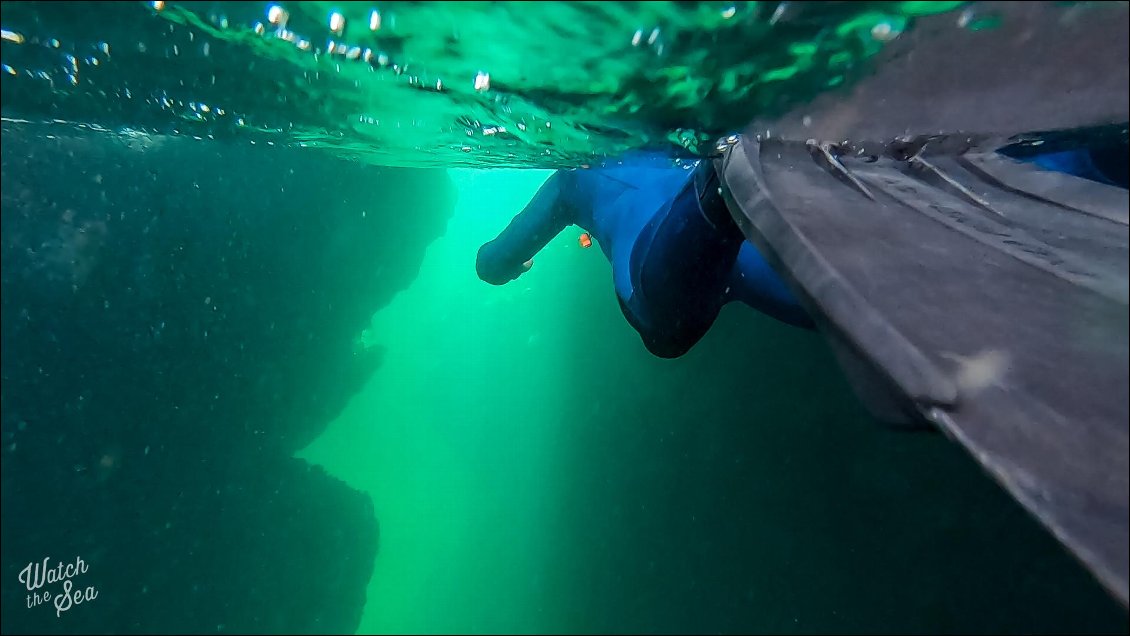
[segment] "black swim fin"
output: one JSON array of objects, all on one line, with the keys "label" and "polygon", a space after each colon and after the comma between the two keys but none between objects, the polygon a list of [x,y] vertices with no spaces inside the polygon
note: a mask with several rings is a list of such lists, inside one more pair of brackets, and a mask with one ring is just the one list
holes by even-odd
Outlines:
[{"label": "black swim fin", "polygon": [[901,422],[931,421],[963,444],[1006,488],[1070,547],[1125,604],[1127,596],[1128,530],[1128,317],[1128,191],[1043,169],[995,154],[946,152],[944,139],[935,155],[927,144],[901,142],[879,157],[821,143],[743,138],[729,148],[721,164],[726,200],[743,231],[783,274],[832,343],[861,396],[883,418]]},{"label": "black swim fin", "polygon": [[829,339],[860,396],[884,420],[933,424],[953,437],[1057,537],[1126,605],[1130,551],[1128,291],[1128,191],[1017,161],[996,151],[1028,133],[1090,126],[1125,143],[1128,112],[1127,4],[1063,7],[1061,3],[1000,3],[1001,28],[977,33],[935,20],[903,35],[908,46],[847,93],[828,96],[773,121],[756,121],[742,134],[722,143],[716,164],[732,217],[784,276]]}]

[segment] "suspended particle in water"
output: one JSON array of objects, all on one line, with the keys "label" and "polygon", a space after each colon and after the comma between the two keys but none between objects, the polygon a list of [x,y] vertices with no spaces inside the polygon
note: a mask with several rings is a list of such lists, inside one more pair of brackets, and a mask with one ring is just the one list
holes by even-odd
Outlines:
[{"label": "suspended particle in water", "polygon": [[774,12],[771,16],[769,22],[770,26],[776,24],[785,14],[789,7],[789,2],[781,2],[776,8]]},{"label": "suspended particle in water", "polygon": [[888,42],[898,37],[901,32],[893,25],[887,21],[882,21],[873,26],[870,33],[873,39],[883,42]]},{"label": "suspended particle in water", "polygon": [[480,91],[485,91],[490,89],[490,77],[488,73],[480,72],[476,74],[474,81],[474,89]]},{"label": "suspended particle in water", "polygon": [[1001,18],[997,15],[988,14],[984,15],[979,15],[974,9],[966,9],[959,15],[957,23],[960,28],[966,28],[972,31],[977,31],[995,28],[1001,25]]},{"label": "suspended particle in water", "polygon": [[279,28],[285,28],[286,25],[289,19],[289,11],[278,5],[273,5],[269,7],[267,15],[269,22]]}]

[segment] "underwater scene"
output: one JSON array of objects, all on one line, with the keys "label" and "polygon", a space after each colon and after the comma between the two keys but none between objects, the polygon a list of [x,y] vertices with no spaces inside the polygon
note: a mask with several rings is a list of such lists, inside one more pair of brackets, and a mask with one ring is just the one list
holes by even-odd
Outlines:
[{"label": "underwater scene", "polygon": [[5,634],[1128,633],[1127,250],[1128,2],[378,2],[7,2],[0,5],[0,498],[0,630]]}]

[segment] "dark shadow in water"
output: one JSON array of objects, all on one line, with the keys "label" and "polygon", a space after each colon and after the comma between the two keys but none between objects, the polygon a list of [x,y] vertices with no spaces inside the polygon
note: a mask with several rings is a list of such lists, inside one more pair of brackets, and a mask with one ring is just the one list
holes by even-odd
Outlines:
[{"label": "dark shadow in water", "polygon": [[[201,633],[218,632],[350,633],[358,625],[377,547],[377,522],[369,498],[290,455],[316,437],[380,363],[380,350],[356,350],[354,342],[374,312],[415,278],[426,245],[443,232],[455,195],[444,172],[365,167],[311,152],[160,137],[151,140],[48,126],[4,123],[2,165],[2,467],[3,632]],[[77,556],[90,568],[73,581],[76,590],[94,586],[99,596],[58,616],[50,604],[30,608],[18,573],[31,562],[73,562]],[[57,595],[63,583],[44,588]]]},{"label": "dark shadow in water", "polygon": [[[639,339],[626,330],[619,345],[583,348],[568,362],[573,391],[600,407],[571,423],[576,433],[562,471],[569,476],[556,514],[569,539],[553,568],[575,598],[571,629],[591,633],[970,633],[1127,632],[1127,614],[1078,563],[955,444],[938,433],[891,431],[871,420],[854,397],[820,336],[787,328],[743,307],[727,307],[710,333],[683,359],[643,361]],[[590,337],[590,317],[608,310],[598,305],[615,302],[610,292],[577,296],[578,338]],[[614,388],[602,384],[609,377],[623,378]]]}]

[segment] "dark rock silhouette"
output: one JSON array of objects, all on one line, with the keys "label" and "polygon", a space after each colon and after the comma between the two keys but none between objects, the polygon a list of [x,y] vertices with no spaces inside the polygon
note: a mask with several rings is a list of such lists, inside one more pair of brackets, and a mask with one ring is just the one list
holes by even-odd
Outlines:
[{"label": "dark rock silhouette", "polygon": [[[377,546],[377,523],[369,498],[291,455],[318,435],[380,363],[380,350],[355,346],[372,313],[413,280],[427,244],[442,233],[453,206],[453,190],[443,171],[381,168],[343,161],[319,152],[168,137],[119,136],[63,126],[4,123],[2,161],[2,371],[3,631],[122,632],[234,632],[349,633],[358,625]],[[72,562],[78,555],[90,566],[73,584],[97,588],[98,597],[57,617],[51,604],[28,608],[19,572],[31,562]]]}]

